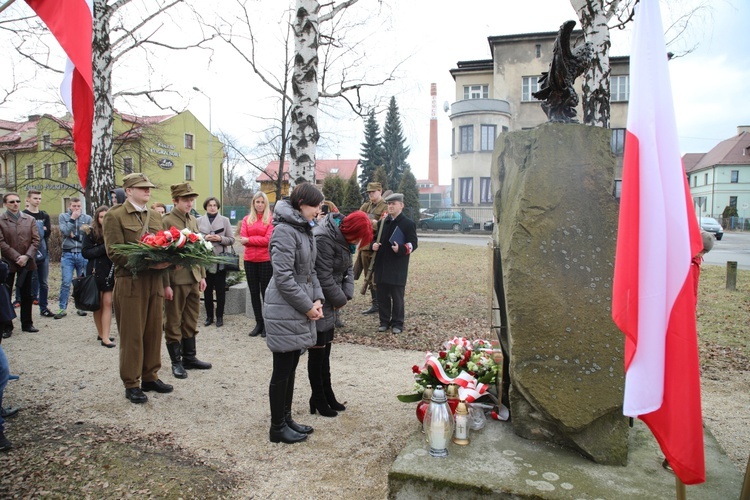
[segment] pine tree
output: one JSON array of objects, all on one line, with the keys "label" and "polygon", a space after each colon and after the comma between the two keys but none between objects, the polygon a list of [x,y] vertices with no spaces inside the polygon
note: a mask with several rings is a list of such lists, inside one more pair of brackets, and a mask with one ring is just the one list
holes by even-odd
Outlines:
[{"label": "pine tree", "polygon": [[362,146],[361,153],[360,164],[362,168],[359,179],[362,188],[365,189],[367,184],[373,181],[373,175],[376,168],[383,165],[384,155],[382,140],[380,136],[380,129],[375,117],[375,111],[371,110],[365,124],[365,141],[360,145]]},{"label": "pine tree", "polygon": [[383,132],[384,164],[388,179],[388,184],[393,187],[398,186],[405,170],[409,165],[406,161],[411,149],[405,145],[405,140],[395,97],[392,97],[390,101]]},{"label": "pine tree", "polygon": [[380,166],[375,169],[372,179],[372,182],[380,182],[382,187],[382,193],[390,189],[387,174],[384,166]]},{"label": "pine tree", "polygon": [[358,184],[356,176],[352,175],[349,179],[345,186],[345,195],[343,203],[339,208],[341,211],[347,214],[355,210],[359,209],[363,202],[363,198],[359,184]]},{"label": "pine tree", "polygon": [[344,200],[345,182],[337,175],[329,175],[323,180],[322,191],[326,200],[333,202],[337,207],[341,206]]},{"label": "pine tree", "polygon": [[419,217],[420,202],[419,199],[419,191],[415,177],[412,173],[410,167],[407,166],[405,170],[398,188],[398,192],[404,195],[404,213],[413,220],[418,221]]}]

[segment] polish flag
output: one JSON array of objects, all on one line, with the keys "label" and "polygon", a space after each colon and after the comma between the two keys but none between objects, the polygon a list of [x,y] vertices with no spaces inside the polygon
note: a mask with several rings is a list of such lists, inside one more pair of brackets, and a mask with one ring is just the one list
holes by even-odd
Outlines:
[{"label": "polish flag", "polygon": [[65,73],[61,87],[61,95],[66,106],[71,113],[74,121],[73,130],[74,149],[77,160],[77,169],[81,184],[85,190],[90,165],[94,108],[92,57],[93,11],[91,0],[26,0],[27,4],[33,9],[46,25],[68,56]]},{"label": "polish flag", "polygon": [[672,96],[658,0],[641,0],[636,7],[630,68],[630,92],[615,268],[612,313],[615,322],[625,335],[625,362],[626,374],[623,410],[625,415],[639,418],[648,425],[677,476],[687,485],[705,482],[705,468],[695,307],[696,301],[690,270],[691,260],[703,247],[679,150]]}]

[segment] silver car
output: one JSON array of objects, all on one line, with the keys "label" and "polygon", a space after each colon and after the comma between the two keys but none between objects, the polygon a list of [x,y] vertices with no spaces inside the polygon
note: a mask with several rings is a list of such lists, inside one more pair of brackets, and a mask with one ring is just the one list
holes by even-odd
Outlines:
[{"label": "silver car", "polygon": [[707,217],[700,217],[700,223],[701,229],[714,234],[716,240],[721,240],[723,236],[723,229],[721,225],[713,218]]}]

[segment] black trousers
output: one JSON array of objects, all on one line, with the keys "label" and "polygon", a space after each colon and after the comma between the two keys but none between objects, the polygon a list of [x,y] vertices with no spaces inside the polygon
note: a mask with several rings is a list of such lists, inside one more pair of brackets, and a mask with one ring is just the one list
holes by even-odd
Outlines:
[{"label": "black trousers", "polygon": [[278,383],[289,378],[296,370],[301,353],[298,349],[294,351],[281,353],[277,352],[273,352],[273,369],[271,379],[272,384]]},{"label": "black trousers", "polygon": [[257,323],[263,323],[262,308],[262,302],[264,298],[266,290],[272,276],[273,271],[270,261],[266,262],[254,262],[244,261],[244,266],[254,314]]},{"label": "black trousers", "polygon": [[[16,272],[9,272],[5,282],[5,284],[9,291],[9,295],[12,296],[13,287],[17,274],[18,276],[18,281],[16,285],[20,291],[21,303],[20,311],[22,328],[26,328],[33,326],[32,313],[33,300],[32,289],[32,272],[26,269],[21,269]],[[4,325],[10,332],[13,329],[12,322],[8,322]]]},{"label": "black trousers", "polygon": [[405,286],[393,285],[378,283],[376,289],[377,293],[379,320],[381,326],[386,326],[395,327],[403,329],[404,321],[404,304]]},{"label": "black trousers", "polygon": [[213,296],[215,290],[216,296],[216,317],[223,317],[225,303],[226,289],[226,271],[221,270],[216,273],[206,273],[206,288],[204,292],[204,302],[207,318],[213,318],[214,312]]}]

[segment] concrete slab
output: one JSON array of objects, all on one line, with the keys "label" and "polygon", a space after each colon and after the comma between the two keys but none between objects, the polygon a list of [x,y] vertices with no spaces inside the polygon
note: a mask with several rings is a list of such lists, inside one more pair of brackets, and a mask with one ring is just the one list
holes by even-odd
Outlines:
[{"label": "concrete slab", "polygon": [[[389,471],[389,497],[395,499],[446,499],[450,498],[475,499],[489,498],[578,499],[664,499],[675,498],[675,479],[673,474],[662,468],[663,455],[648,428],[638,420],[630,432],[628,465],[623,467],[598,465],[570,450],[547,443],[526,440],[514,434],[509,424],[491,420],[483,430],[471,434],[471,445],[463,447],[451,444],[447,458],[434,458],[429,456],[423,434],[418,430],[413,434]],[[742,476],[725,454],[709,430],[705,429],[707,480],[703,485],[687,487],[687,498],[711,500],[739,499],[742,482]]]}]

